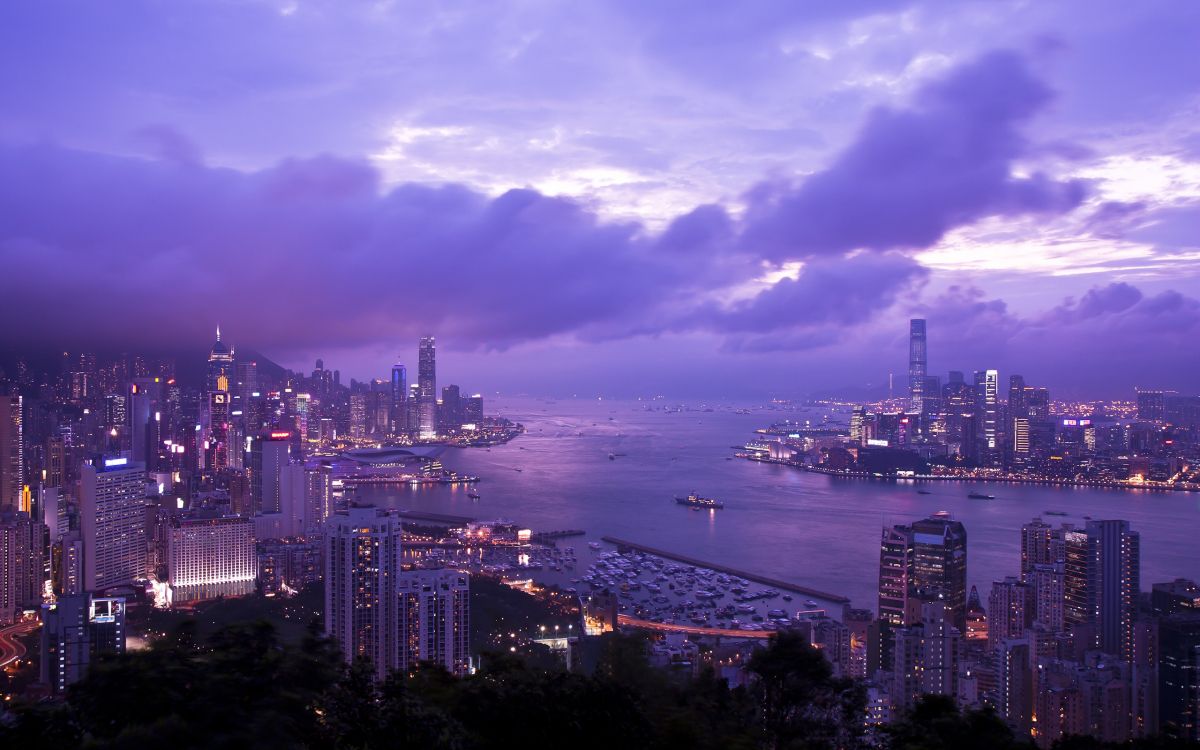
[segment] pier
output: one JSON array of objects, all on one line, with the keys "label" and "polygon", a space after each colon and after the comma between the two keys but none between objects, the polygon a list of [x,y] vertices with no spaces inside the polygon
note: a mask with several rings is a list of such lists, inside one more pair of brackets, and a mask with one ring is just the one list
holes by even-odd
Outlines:
[{"label": "pier", "polygon": [[407,510],[397,510],[396,513],[401,520],[413,520],[430,521],[455,525],[463,525],[477,520],[470,517],[422,512]]},{"label": "pier", "polygon": [[775,579],[729,567],[711,563],[610,536],[603,536],[602,540],[611,544],[658,556],[667,559],[732,575],[776,588],[798,593],[818,599],[838,604],[848,604],[851,600],[844,596],[826,592],[797,584]]}]

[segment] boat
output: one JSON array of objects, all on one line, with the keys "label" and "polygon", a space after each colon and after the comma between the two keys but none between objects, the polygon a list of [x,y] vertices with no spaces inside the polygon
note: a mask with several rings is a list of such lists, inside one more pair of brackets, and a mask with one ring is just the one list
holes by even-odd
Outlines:
[{"label": "boat", "polygon": [[916,489],[917,494],[926,495],[931,495],[932,493],[931,491],[922,489],[918,489],[917,491]]},{"label": "boat", "polygon": [[468,492],[468,497],[473,500],[479,500],[481,496],[478,492],[474,491]]},{"label": "boat", "polygon": [[616,456],[614,453],[609,453],[608,456],[609,460],[615,460]]},{"label": "boat", "polygon": [[978,499],[989,500],[996,499],[994,495],[978,492],[971,492],[966,496],[970,499]]},{"label": "boat", "polygon": [[597,550],[601,549],[601,543],[593,541],[588,543],[589,548],[593,550]]},{"label": "boat", "polygon": [[675,500],[678,504],[697,509],[722,509],[724,504],[714,499],[701,497],[697,493],[693,492],[686,497],[675,497]]},{"label": "boat", "polygon": [[1067,512],[1059,511],[1047,510],[1044,514],[1051,516],[1067,516],[1068,514]]}]

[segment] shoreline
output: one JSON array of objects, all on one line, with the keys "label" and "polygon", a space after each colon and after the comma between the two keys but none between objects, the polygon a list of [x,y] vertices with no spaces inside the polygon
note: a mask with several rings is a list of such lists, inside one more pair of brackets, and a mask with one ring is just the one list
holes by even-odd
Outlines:
[{"label": "shoreline", "polygon": [[1063,487],[1082,487],[1133,491],[1137,490],[1159,492],[1200,492],[1200,486],[1184,486],[1158,483],[1132,484],[1121,482],[1094,480],[1075,480],[1048,478],[1009,476],[983,477],[925,474],[908,476],[882,475],[861,471],[836,470],[781,460],[738,454],[737,457],[750,461],[786,466],[810,473],[817,473],[837,478],[892,482],[909,481],[914,482],[937,481],[982,482],[1016,484],[1034,484]]}]

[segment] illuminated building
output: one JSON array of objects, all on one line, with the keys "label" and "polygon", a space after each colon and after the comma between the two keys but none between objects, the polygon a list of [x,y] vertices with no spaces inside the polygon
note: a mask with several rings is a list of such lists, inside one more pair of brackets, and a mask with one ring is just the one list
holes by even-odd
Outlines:
[{"label": "illuminated building", "polygon": [[325,520],[333,510],[333,475],[331,465],[324,463],[304,468],[304,508],[303,513],[304,523],[303,534],[313,536],[319,535]]},{"label": "illuminated building", "polygon": [[1013,453],[1019,456],[1026,456],[1030,451],[1030,427],[1028,418],[1023,417],[1019,417],[1012,420],[1013,442],[1012,447]]},{"label": "illuminated building", "polygon": [[60,597],[54,604],[43,604],[41,608],[41,680],[53,693],[60,694],[70,685],[84,676],[91,661],[99,655],[111,653],[118,654],[125,652],[126,644],[125,619],[125,598],[95,598],[85,593]]},{"label": "illuminated building", "polygon": [[366,657],[374,666],[378,677],[382,679],[400,664],[400,610],[397,584],[401,569],[401,522],[395,515],[370,507],[353,507],[331,515],[326,521],[324,537],[325,572],[325,635],[336,640],[347,662]]},{"label": "illuminated building", "polygon": [[1064,619],[1070,628],[1084,627],[1091,636],[1092,647],[1129,661],[1132,657],[1133,622],[1140,589],[1140,535],[1130,530],[1128,521],[1114,520],[1088,520],[1085,530],[1066,532],[1065,597]]},{"label": "illuminated building", "polygon": [[352,393],[350,396],[350,425],[349,429],[351,437],[364,437],[367,431],[367,422],[366,395],[362,393]]},{"label": "illuminated building", "polygon": [[437,438],[437,404],[436,381],[436,348],[434,336],[427,336],[420,339],[418,366],[418,437],[423,440],[432,440]]},{"label": "illuminated building", "polygon": [[912,562],[912,538],[911,529],[901,526],[896,526],[890,529],[885,527],[882,533],[879,576],[879,592],[878,615],[880,619],[896,626],[907,624],[907,603],[911,584]]},{"label": "illuminated building", "polygon": [[975,372],[976,397],[977,401],[976,413],[979,421],[979,440],[981,444],[982,462],[988,465],[997,465],[1000,457],[1000,437],[998,389],[999,374],[996,369]]},{"label": "illuminated building", "polygon": [[86,464],[82,468],[80,522],[84,547],[84,588],[89,591],[102,591],[110,587],[129,584],[148,577],[148,551],[146,525],[146,473],[144,467],[125,458],[109,458]]},{"label": "illuminated building", "polygon": [[472,424],[477,430],[482,426],[484,418],[483,398],[481,394],[475,394],[465,399],[463,407],[463,418],[464,426]]},{"label": "illuminated building", "polygon": [[157,469],[158,448],[161,444],[161,415],[160,408],[162,385],[161,379],[154,377],[142,377],[134,379],[131,385],[128,411],[130,420],[131,452],[132,460],[150,470]]},{"label": "illuminated building", "polygon": [[1046,632],[1060,632],[1066,627],[1065,610],[1066,584],[1065,565],[1062,561],[1053,563],[1035,564],[1029,573],[1024,574],[1025,580],[1032,586],[1033,608],[1035,620]]},{"label": "illuminated building", "polygon": [[416,667],[419,662],[430,662],[440,665],[452,674],[466,675],[470,668],[468,642],[469,628],[469,574],[454,570],[415,570],[400,574],[396,585],[400,603],[400,651],[397,669],[408,671]]},{"label": "illuminated building", "polygon": [[223,518],[182,520],[178,518],[172,519],[168,537],[168,581],[173,602],[201,601],[221,597],[246,595],[254,592],[257,569],[253,521],[243,518],[227,517]]},{"label": "illuminated building", "polygon": [[9,624],[16,621],[22,610],[36,607],[42,600],[44,567],[43,524],[39,521],[33,520],[26,511],[5,510],[0,513],[0,624]]},{"label": "illuminated building", "polygon": [[909,361],[909,378],[910,412],[920,414],[923,410],[923,398],[927,366],[926,320],[922,319],[911,319],[910,324]]},{"label": "illuminated building", "polygon": [[281,471],[291,462],[291,444],[292,432],[285,430],[269,430],[260,433],[252,439],[250,451],[250,464],[248,468],[250,483],[250,501],[252,514],[279,513],[283,511],[283,500],[280,479]]},{"label": "illuminated building", "polygon": [[229,467],[229,451],[236,448],[230,444],[230,426],[233,394],[231,385],[235,376],[234,369],[234,353],[221,339],[220,329],[218,325],[216,332],[216,340],[210,352],[207,365],[206,389],[207,425],[207,442],[206,459],[207,468],[217,470]]},{"label": "illuminated building", "polygon": [[1158,713],[1163,735],[1180,740],[1200,741],[1200,609],[1188,608],[1161,618],[1158,623],[1158,658],[1157,671]]},{"label": "illuminated building", "polygon": [[981,599],[976,587],[972,585],[967,602],[966,630],[963,637],[968,641],[977,642],[987,642],[989,637],[987,612],[982,605]]},{"label": "illuminated building", "polygon": [[23,398],[17,395],[0,395],[0,509],[19,509],[25,467],[23,420]]}]

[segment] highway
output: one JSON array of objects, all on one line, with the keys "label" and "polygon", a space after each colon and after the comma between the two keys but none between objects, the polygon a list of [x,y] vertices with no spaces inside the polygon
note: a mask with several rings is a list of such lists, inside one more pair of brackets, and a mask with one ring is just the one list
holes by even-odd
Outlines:
[{"label": "highway", "polygon": [[40,624],[38,620],[32,619],[23,621],[0,629],[0,668],[4,668],[14,661],[24,656],[26,651],[25,647],[17,640],[17,636],[22,636],[34,631]]},{"label": "highway", "polygon": [[618,625],[669,633],[679,633],[708,636],[719,636],[739,638],[767,639],[773,634],[769,631],[749,631],[737,629],[728,629],[674,624],[658,623],[631,617],[623,614],[618,614]]}]

